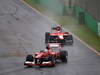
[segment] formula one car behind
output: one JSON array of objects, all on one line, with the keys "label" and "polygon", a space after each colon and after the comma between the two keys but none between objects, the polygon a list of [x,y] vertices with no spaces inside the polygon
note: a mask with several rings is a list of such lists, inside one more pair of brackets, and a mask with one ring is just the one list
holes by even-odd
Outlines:
[{"label": "formula one car behind", "polygon": [[45,42],[46,44],[51,43],[51,44],[56,43],[61,43],[62,46],[67,45],[73,45],[73,36],[67,32],[60,32],[54,33],[46,32],[45,35]]},{"label": "formula one car behind", "polygon": [[58,50],[58,48],[56,52],[56,49],[53,49],[49,47],[46,47],[46,51],[42,50],[31,55],[27,55],[26,60],[24,64],[24,65],[29,67],[36,66],[41,66],[39,67],[44,66],[52,67],[55,66],[55,65],[58,59],[59,60],[62,62],[66,62],[67,63],[68,56],[68,52],[64,50]]},{"label": "formula one car behind", "polygon": [[51,32],[50,34],[50,32],[46,32],[45,35],[45,42],[46,44],[50,43],[54,44],[52,43],[61,43],[62,46],[67,45],[73,45],[73,36],[68,32],[62,32],[62,30],[61,26],[56,26],[58,27],[53,27],[50,29],[55,30],[55,32]]}]

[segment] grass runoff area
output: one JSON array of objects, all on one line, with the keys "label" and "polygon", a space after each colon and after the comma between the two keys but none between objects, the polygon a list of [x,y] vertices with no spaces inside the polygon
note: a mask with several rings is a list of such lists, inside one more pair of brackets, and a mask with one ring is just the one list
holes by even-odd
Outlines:
[{"label": "grass runoff area", "polygon": [[81,25],[78,23],[78,19],[74,16],[70,15],[66,15],[64,16],[58,15],[55,13],[46,9],[46,8],[42,6],[37,3],[34,3],[33,0],[23,0],[25,1],[29,4],[34,8],[41,12],[42,13],[55,21],[60,24],[64,26],[63,27],[73,33],[77,36],[82,40],[84,41],[92,47],[99,52],[100,52],[100,37],[98,36],[88,28],[87,27],[86,25]]}]

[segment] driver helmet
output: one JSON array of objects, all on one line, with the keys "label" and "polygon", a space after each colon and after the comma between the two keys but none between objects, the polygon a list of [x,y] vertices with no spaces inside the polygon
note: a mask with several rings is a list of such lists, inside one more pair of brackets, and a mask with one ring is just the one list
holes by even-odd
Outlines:
[{"label": "driver helmet", "polygon": [[61,27],[59,26],[58,25],[56,29],[59,31],[61,30]]}]

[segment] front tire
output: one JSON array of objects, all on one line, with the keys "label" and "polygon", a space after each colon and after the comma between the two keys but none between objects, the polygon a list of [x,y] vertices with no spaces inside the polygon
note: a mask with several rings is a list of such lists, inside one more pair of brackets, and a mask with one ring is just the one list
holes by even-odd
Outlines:
[{"label": "front tire", "polygon": [[68,52],[66,51],[61,51],[60,54],[60,58],[62,62],[66,62],[67,64],[68,60]]},{"label": "front tire", "polygon": [[[34,60],[33,56],[31,55],[27,55],[26,60],[26,61],[33,62]],[[27,65],[27,67],[33,67],[31,65]]]},{"label": "front tire", "polygon": [[27,55],[26,60],[26,61],[33,62],[34,60],[33,56],[31,55]]}]

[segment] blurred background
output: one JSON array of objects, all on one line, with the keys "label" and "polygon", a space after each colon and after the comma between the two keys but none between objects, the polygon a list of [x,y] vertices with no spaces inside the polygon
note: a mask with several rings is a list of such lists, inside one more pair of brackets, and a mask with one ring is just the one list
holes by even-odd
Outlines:
[{"label": "blurred background", "polygon": [[61,25],[71,32],[78,36],[79,37],[87,43],[93,47],[97,50],[100,51],[99,49],[100,43],[100,22],[99,24],[100,18],[100,10],[99,5],[100,1],[98,0],[23,0],[25,1],[31,5],[31,6],[39,11],[43,14],[47,16]]},{"label": "blurred background", "polygon": [[44,7],[50,11],[59,15],[68,15],[70,13],[71,14],[72,12],[74,16],[75,15],[77,17],[78,17],[80,25],[81,24],[86,24],[87,26],[88,27],[94,32],[99,35],[99,31],[98,24],[100,20],[100,10],[99,5],[100,1],[98,0],[91,0],[91,3],[90,0],[25,0],[27,1],[31,1],[32,3],[39,4]]}]

